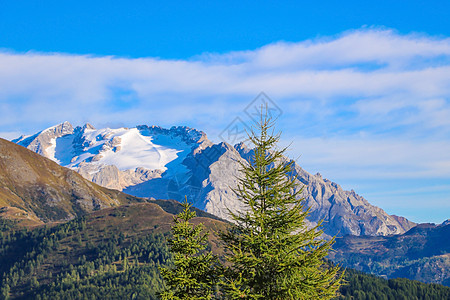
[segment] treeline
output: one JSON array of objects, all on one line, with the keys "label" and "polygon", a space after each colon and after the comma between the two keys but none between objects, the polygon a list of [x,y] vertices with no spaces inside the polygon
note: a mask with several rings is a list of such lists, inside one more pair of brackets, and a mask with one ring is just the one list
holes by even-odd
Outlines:
[{"label": "treeline", "polygon": [[159,273],[158,266],[170,263],[170,255],[166,243],[166,237],[160,233],[155,234],[149,233],[143,236],[128,238],[126,234],[113,231],[99,232],[92,230],[86,231],[86,218],[80,218],[52,228],[41,228],[30,231],[23,230],[15,231],[10,222],[2,220],[1,226],[0,263],[1,299],[15,298],[54,299],[156,299],[156,293],[163,287],[163,282]]},{"label": "treeline", "polygon": [[388,280],[375,276],[349,269],[346,272],[346,278],[347,284],[343,285],[340,290],[341,295],[338,299],[347,300],[351,299],[368,300],[419,300],[450,299],[450,288],[448,287],[436,284],[427,284],[420,282],[402,278]]},{"label": "treeline", "polygon": [[[14,222],[0,219],[0,299],[157,299],[157,293],[163,289],[163,281],[157,267],[164,265],[171,265],[172,261],[167,245],[167,234],[147,232],[119,232],[118,228],[99,229],[85,218],[81,218],[49,228],[44,227],[32,230],[16,229]],[[446,299],[450,299],[450,288],[441,285],[429,284],[403,279],[386,280],[378,277],[346,269],[346,283],[341,287],[339,299]]]}]

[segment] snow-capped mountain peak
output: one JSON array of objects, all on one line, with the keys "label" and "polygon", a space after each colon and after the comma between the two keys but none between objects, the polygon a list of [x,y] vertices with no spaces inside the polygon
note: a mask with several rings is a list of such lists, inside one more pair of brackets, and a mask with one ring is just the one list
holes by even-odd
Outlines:
[{"label": "snow-capped mountain peak", "polygon": [[[97,129],[89,123],[74,128],[68,121],[46,129],[32,136],[23,136],[13,141],[54,161],[63,166],[76,170],[89,179],[94,180],[95,175],[103,177],[102,183],[111,188],[124,189],[130,182],[134,183],[142,180],[133,177],[141,178],[143,171],[146,175],[144,179],[152,178],[165,173],[176,172],[186,172],[185,167],[182,162],[193,149],[210,143],[204,133],[188,127],[174,127],[167,129],[156,126],[141,125],[134,128],[121,128],[113,129],[109,128]],[[104,179],[109,176],[120,180]],[[171,164],[171,170],[168,172],[167,164]],[[110,183],[105,184],[105,180]]]},{"label": "snow-capped mountain peak", "polygon": [[[179,126],[168,129],[157,126],[140,125],[133,128],[109,128],[97,129],[89,124],[75,128],[67,121],[31,136],[18,138],[15,142],[78,172],[86,178],[100,185],[120,190],[135,196],[182,200],[185,196],[198,207],[223,218],[228,218],[228,209],[237,210],[243,209],[232,190],[236,186],[241,162],[250,158],[253,150],[249,149],[243,144],[232,146],[225,143],[214,144],[208,140],[205,133],[188,127]],[[304,186],[304,196],[307,206],[311,208],[309,219],[313,225],[323,219],[326,223],[325,232],[329,234],[382,235],[403,233],[416,224],[402,218],[389,215],[381,209],[372,205],[365,199],[352,191],[345,191],[337,184],[324,178],[319,174],[313,176],[294,163],[299,186]]]}]

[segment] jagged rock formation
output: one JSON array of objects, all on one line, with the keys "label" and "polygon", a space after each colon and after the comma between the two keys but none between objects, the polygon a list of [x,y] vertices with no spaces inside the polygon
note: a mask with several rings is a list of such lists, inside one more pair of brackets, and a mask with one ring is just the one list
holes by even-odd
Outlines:
[{"label": "jagged rock formation", "polygon": [[[299,186],[304,188],[303,196],[307,207],[311,207],[309,220],[313,226],[320,220],[324,220],[325,232],[330,235],[386,235],[403,233],[416,225],[402,217],[393,216],[389,215],[381,209],[372,205],[365,199],[353,191],[344,191],[338,184],[323,178],[320,174],[312,175],[305,171],[298,165],[294,163],[295,171]],[[239,173],[238,160],[247,159],[253,154],[241,144],[232,147],[224,143],[213,146],[192,158],[204,166],[209,163],[208,172],[194,174],[196,179],[202,182],[201,191],[196,200],[196,206],[223,218],[227,218],[227,209],[236,210],[242,209],[231,188],[236,186],[236,177]]]},{"label": "jagged rock formation", "polygon": [[450,225],[450,219],[445,220],[443,223],[442,223],[438,226],[443,226]]},{"label": "jagged rock formation", "polygon": [[29,137],[25,138],[21,137],[20,144],[21,145],[45,157],[50,157],[54,154],[55,140],[68,134],[73,133],[73,129],[72,125],[68,122],[63,123],[46,129],[41,132]]},{"label": "jagged rock formation", "polygon": [[[97,130],[90,124],[74,128],[69,122],[65,122],[28,137],[23,136],[12,141],[62,165],[77,171],[85,178],[105,187],[119,190],[145,182],[155,178],[160,178],[162,173],[166,170],[165,165],[178,157],[176,153],[194,147],[200,150],[211,144],[204,133],[185,127],[174,127],[169,130],[155,126],[141,126],[131,129],[105,129]],[[152,142],[152,136],[159,136],[158,144]],[[133,151],[137,144],[141,144],[137,151]]]},{"label": "jagged rock formation", "polygon": [[[224,219],[228,219],[228,209],[235,210],[243,209],[232,190],[237,184],[236,178],[239,174],[239,161],[243,162],[251,157],[252,152],[242,144],[232,146],[226,143],[214,144],[208,140],[205,133],[186,127],[174,127],[167,129],[155,126],[138,126],[134,128],[106,129],[94,129],[90,124],[74,128],[66,122],[29,137],[22,137],[14,141],[78,172],[86,178],[103,186],[120,190],[135,196],[153,198],[182,200],[186,195],[195,206]],[[306,206],[311,207],[309,220],[313,226],[320,220],[324,220],[325,232],[330,235],[380,235],[401,234],[416,225],[404,218],[389,215],[381,209],[372,205],[353,191],[344,191],[339,185],[324,178],[319,174],[311,175],[295,163],[295,173],[300,185],[304,187],[304,195]]]},{"label": "jagged rock formation", "polygon": [[355,193],[354,189],[350,191],[345,191],[337,184],[327,179],[322,178],[321,174],[311,175],[295,164],[296,175],[304,186],[304,196],[308,207],[311,207],[311,220],[323,220],[329,224],[327,226],[334,229],[331,233],[334,235],[344,235],[348,234],[359,235],[381,235],[400,234],[412,228],[415,224],[406,219],[388,215],[381,209],[370,204],[367,200]]}]

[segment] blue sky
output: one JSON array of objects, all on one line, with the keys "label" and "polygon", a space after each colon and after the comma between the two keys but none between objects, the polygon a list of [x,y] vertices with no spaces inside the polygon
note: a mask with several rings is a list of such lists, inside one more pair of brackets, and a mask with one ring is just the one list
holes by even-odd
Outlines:
[{"label": "blue sky", "polygon": [[291,153],[308,172],[321,174],[348,189],[353,189],[374,204],[393,214],[401,215],[418,222],[441,222],[450,216],[450,21],[447,15],[450,9],[447,1],[379,1],[371,5],[358,1],[289,2],[257,1],[198,2],[197,7],[181,1],[119,3],[76,1],[0,1],[0,136],[9,138],[32,133],[66,120],[76,124],[91,123],[98,127],[134,126],[140,124],[168,126],[187,125],[204,131],[217,143],[222,132],[237,116],[246,123],[250,121],[244,110],[262,90],[283,110],[277,126],[283,133],[283,143],[293,142]]},{"label": "blue sky", "polygon": [[317,37],[338,34],[344,31],[373,25],[393,28],[401,33],[420,32],[435,35],[450,36],[448,16],[450,5],[447,1],[425,1],[410,0],[388,1],[315,1],[322,3],[316,4],[310,1],[198,1],[196,6],[186,1],[113,1],[9,1],[1,0],[0,5],[0,46],[18,51],[62,52],[66,53],[108,55],[136,57],[187,58],[206,52],[223,53],[231,51],[254,49],[280,40],[296,42]]}]

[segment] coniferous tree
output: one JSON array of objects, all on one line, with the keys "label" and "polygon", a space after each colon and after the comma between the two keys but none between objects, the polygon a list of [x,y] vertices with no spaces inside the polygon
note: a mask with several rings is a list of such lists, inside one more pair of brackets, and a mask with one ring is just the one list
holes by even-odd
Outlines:
[{"label": "coniferous tree", "polygon": [[8,300],[9,299],[9,295],[10,289],[9,285],[5,283],[1,289],[1,295],[0,299]]},{"label": "coniferous tree", "polygon": [[241,163],[241,175],[238,179],[238,188],[234,191],[247,209],[241,212],[229,212],[235,223],[230,229],[222,233],[221,237],[229,254],[227,258],[231,264],[224,285],[224,291],[227,297],[233,299],[329,299],[334,297],[341,284],[342,278],[339,267],[326,267],[324,260],[334,241],[320,239],[323,231],[319,230],[320,224],[308,230],[305,220],[310,209],[305,209],[300,195],[303,191],[298,187],[293,174],[293,161],[284,161],[284,154],[287,148],[277,150],[277,144],[281,135],[275,135],[272,130],[274,123],[265,113],[258,125],[258,135],[252,130],[248,137],[254,148],[254,154],[248,163]]},{"label": "coniferous tree", "polygon": [[163,277],[168,288],[160,294],[161,299],[211,299],[214,294],[221,268],[216,257],[210,251],[206,251],[208,233],[204,231],[204,226],[202,223],[195,225],[190,222],[197,214],[189,208],[193,205],[188,203],[186,198],[182,205],[184,210],[174,217],[174,224],[172,228],[173,237],[169,241],[170,250],[174,255],[174,268],[161,268],[160,270]]}]

